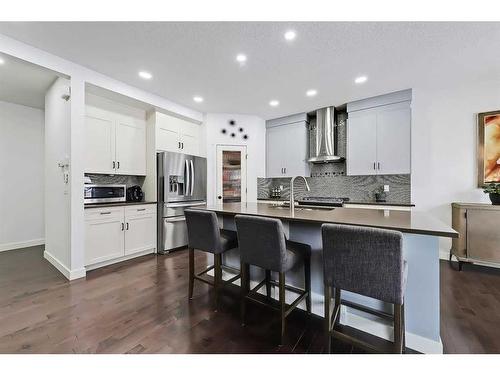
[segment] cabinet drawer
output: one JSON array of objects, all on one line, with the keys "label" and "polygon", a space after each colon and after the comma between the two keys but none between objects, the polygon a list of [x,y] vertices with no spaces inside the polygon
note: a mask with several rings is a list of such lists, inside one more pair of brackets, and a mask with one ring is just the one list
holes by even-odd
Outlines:
[{"label": "cabinet drawer", "polygon": [[143,205],[134,205],[125,207],[125,216],[127,217],[131,216],[144,215],[148,215],[156,213],[156,204],[147,204]]},{"label": "cabinet drawer", "polygon": [[124,212],[124,207],[104,207],[100,208],[93,208],[85,209],[85,221],[96,220],[107,220],[117,218],[123,218]]}]

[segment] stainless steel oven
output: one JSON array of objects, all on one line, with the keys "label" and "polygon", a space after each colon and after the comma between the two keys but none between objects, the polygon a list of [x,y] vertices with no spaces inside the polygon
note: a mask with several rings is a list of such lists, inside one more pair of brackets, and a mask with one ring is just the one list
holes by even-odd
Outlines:
[{"label": "stainless steel oven", "polygon": [[107,184],[85,184],[84,187],[84,204],[95,203],[103,203],[122,202],[126,201],[126,185],[122,184],[113,184],[115,185]]}]

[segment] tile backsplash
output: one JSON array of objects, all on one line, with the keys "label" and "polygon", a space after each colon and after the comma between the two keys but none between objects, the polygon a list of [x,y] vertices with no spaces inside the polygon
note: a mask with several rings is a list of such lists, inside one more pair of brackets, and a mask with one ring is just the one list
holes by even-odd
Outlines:
[{"label": "tile backsplash", "polygon": [[[334,164],[330,164],[314,165],[311,172],[311,177],[306,177],[312,191],[307,192],[303,181],[299,179],[295,181],[294,187],[295,195],[298,199],[308,196],[333,197],[348,197],[351,201],[362,202],[371,202],[375,201],[375,192],[379,191],[384,185],[389,185],[390,190],[387,194],[386,201],[390,203],[397,203],[406,204],[411,203],[411,180],[409,174],[389,175],[357,176],[346,176],[344,170],[339,166],[344,163]],[[283,190],[281,194],[281,199],[289,199],[290,182],[290,178],[258,178],[258,199],[269,199],[271,189],[283,185]]]},{"label": "tile backsplash", "polygon": [[85,174],[85,176],[90,178],[93,184],[126,184],[127,188],[133,186],[138,185],[142,187],[144,183],[145,177],[143,176],[114,175],[89,174]]}]

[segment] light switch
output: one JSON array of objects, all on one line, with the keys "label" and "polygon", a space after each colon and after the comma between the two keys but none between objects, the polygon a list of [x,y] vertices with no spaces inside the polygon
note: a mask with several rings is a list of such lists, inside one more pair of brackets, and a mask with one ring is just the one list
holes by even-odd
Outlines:
[{"label": "light switch", "polygon": [[389,186],[390,185],[384,185],[384,192],[389,192],[390,191]]}]

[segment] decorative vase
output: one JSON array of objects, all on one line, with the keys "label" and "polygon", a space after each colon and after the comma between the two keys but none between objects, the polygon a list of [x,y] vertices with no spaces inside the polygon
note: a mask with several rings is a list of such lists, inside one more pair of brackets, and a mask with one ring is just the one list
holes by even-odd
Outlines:
[{"label": "decorative vase", "polygon": [[500,194],[498,193],[489,193],[489,197],[493,205],[500,205]]}]

